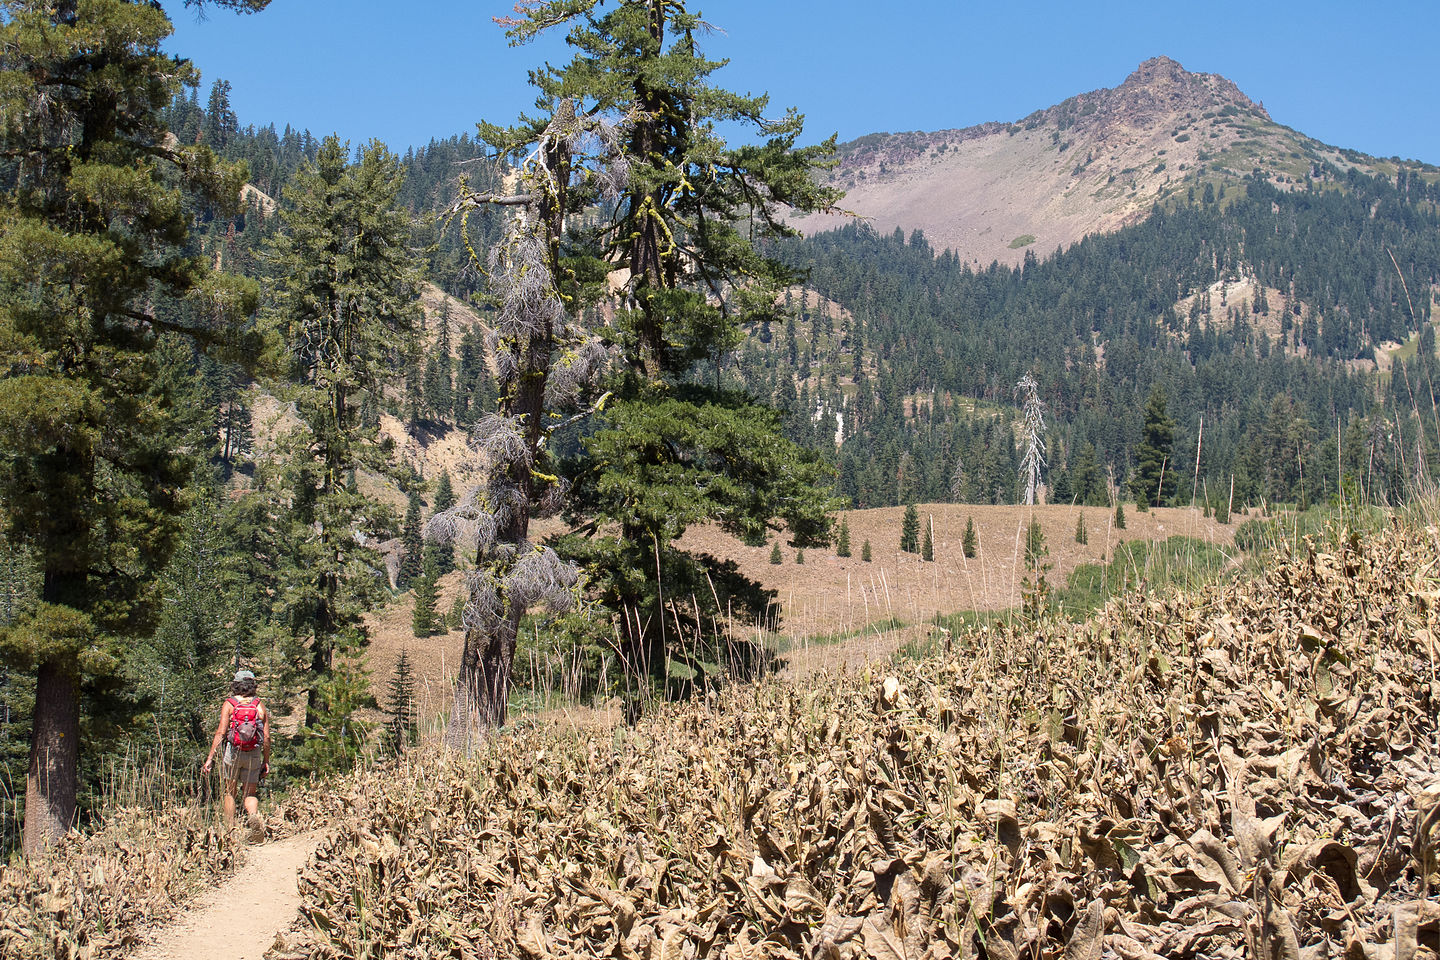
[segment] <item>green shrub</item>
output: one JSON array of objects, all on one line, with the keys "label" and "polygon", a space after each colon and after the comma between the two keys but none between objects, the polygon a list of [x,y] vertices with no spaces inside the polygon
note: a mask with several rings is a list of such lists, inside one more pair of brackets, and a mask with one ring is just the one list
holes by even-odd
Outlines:
[{"label": "green shrub", "polygon": [[1212,580],[1225,569],[1227,561],[1224,553],[1214,545],[1192,537],[1173,536],[1164,541],[1133,540],[1118,545],[1110,562],[1081,564],[1072,571],[1056,598],[1067,616],[1080,618],[1102,605],[1110,597],[1146,582],[1152,590],[1167,586],[1194,588]]}]

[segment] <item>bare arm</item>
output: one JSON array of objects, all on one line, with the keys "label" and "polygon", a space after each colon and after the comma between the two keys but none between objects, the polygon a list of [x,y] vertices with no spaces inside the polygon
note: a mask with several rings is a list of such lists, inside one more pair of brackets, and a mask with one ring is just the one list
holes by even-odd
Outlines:
[{"label": "bare arm", "polygon": [[263,739],[262,744],[263,752],[261,777],[263,778],[268,772],[271,750],[271,725],[267,709],[262,702],[257,711],[262,723]]},{"label": "bare arm", "polygon": [[[212,745],[206,760],[202,767],[202,775],[208,773],[212,766],[215,755],[224,739],[225,734],[228,729],[233,709],[228,698],[223,705],[219,720],[213,736]],[[268,756],[268,730],[267,728],[266,740],[267,758]]]}]

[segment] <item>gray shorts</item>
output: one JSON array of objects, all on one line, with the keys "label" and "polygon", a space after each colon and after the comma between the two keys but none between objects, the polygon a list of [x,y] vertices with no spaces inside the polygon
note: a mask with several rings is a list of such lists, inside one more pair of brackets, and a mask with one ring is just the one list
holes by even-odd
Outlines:
[{"label": "gray shorts", "polygon": [[221,776],[224,781],[237,781],[242,784],[258,784],[263,764],[263,751],[259,746],[249,751],[238,751],[233,744],[226,743],[222,759]]}]

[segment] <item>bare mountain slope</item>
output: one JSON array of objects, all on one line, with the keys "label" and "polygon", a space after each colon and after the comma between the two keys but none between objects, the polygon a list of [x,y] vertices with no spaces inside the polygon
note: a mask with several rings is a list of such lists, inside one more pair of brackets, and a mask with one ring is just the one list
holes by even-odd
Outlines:
[{"label": "bare mountain slope", "polygon": [[[848,191],[843,206],[870,220],[879,231],[921,229],[936,250],[948,248],[979,265],[1020,262],[1028,248],[1042,257],[1090,233],[1114,230],[1145,217],[1155,202],[1193,188],[1198,198],[1206,183],[1222,190],[1258,167],[1280,185],[1303,182],[1317,165],[1353,166],[1361,157],[1326,146],[1273,122],[1266,111],[1223,76],[1188,72],[1170,58],[1158,57],[1141,64],[1119,87],[1082,94],[1011,124],[995,123],[932,133],[874,134],[843,145],[833,181]],[[842,218],[815,216],[797,222],[808,233],[839,226]]]}]

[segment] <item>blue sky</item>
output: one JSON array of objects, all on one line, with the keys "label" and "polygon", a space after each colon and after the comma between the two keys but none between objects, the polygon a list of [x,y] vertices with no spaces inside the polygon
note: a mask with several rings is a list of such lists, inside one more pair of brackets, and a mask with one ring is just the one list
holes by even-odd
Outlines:
[{"label": "blue sky", "polygon": [[[770,93],[775,114],[791,104],[807,115],[807,140],[838,133],[842,141],[876,131],[933,130],[1015,119],[1081,92],[1118,85],[1143,60],[1163,53],[1192,71],[1224,74],[1266,107],[1275,120],[1333,145],[1440,164],[1440,84],[1432,62],[1440,29],[1440,1],[1402,0],[1365,9],[1353,0],[1250,0],[1246,2],[996,2],[973,4],[935,0],[692,0],[691,6],[722,31],[708,39],[707,54],[732,59],[717,79],[732,90]],[[233,83],[232,101],[243,123],[276,122],[361,142],[375,136],[397,149],[472,130],[480,118],[505,123],[532,103],[525,71],[543,61],[564,62],[562,37],[512,49],[491,18],[511,11],[506,0],[380,2],[376,0],[274,0],[268,10],[248,18],[214,10],[201,22],[177,0],[164,0],[177,26],[169,50],[192,59],[203,72],[202,100],[217,77]]]}]

